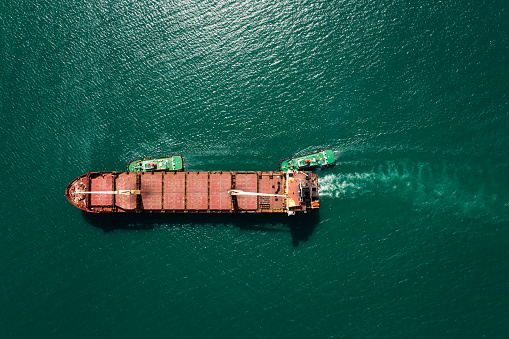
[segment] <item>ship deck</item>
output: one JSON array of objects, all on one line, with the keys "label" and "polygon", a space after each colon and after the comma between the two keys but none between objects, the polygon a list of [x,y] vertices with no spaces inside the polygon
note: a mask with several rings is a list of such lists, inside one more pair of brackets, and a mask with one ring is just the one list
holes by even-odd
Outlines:
[{"label": "ship deck", "polygon": [[[306,211],[306,204],[302,203],[301,187],[303,182],[307,182],[311,174],[303,172],[296,172],[289,174],[281,172],[126,172],[92,172],[78,178],[68,186],[68,196],[70,201],[78,207],[91,212],[138,212],[161,213],[186,213],[191,212],[214,213],[251,212],[280,213],[288,212],[289,206],[296,211]],[[233,196],[228,192],[232,189],[268,195],[243,195]],[[140,194],[111,194],[122,190],[139,191]],[[93,191],[95,194],[69,194],[70,191]]]}]

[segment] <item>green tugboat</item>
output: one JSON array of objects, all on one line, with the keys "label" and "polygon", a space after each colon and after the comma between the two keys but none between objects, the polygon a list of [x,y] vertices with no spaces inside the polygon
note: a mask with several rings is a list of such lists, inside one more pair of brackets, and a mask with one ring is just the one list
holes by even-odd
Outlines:
[{"label": "green tugboat", "polygon": [[164,156],[154,159],[150,158],[146,158],[142,160],[137,159],[130,161],[127,167],[127,172],[162,172],[179,171],[183,171],[183,158],[179,155],[174,155],[172,156]]},{"label": "green tugboat", "polygon": [[293,171],[310,170],[318,168],[331,166],[335,164],[334,152],[330,149],[326,149],[324,150],[320,150],[309,154],[303,155],[297,155],[291,158],[283,159],[280,163],[280,170],[285,172],[290,170]]}]

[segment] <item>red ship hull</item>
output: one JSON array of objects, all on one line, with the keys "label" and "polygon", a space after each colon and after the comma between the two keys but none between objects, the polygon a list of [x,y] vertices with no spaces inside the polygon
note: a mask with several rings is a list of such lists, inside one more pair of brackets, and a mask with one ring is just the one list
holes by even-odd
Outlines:
[{"label": "red ship hull", "polygon": [[[73,180],[66,189],[66,196],[73,205],[85,211],[95,213],[252,213],[285,213],[292,214],[306,212],[318,208],[318,175],[309,172],[136,172],[90,172]],[[239,195],[232,194],[232,190],[247,192]]]}]

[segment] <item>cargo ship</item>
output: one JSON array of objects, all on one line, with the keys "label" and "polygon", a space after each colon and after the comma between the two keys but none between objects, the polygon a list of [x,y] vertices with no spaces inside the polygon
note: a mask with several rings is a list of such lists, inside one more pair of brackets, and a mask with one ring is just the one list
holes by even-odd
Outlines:
[{"label": "cargo ship", "polygon": [[311,153],[303,155],[297,155],[293,157],[284,159],[280,162],[279,166],[281,171],[295,171],[310,170],[324,167],[333,166],[335,163],[335,159],[333,150],[329,149],[324,149],[326,150],[321,150]]},{"label": "cargo ship", "polygon": [[92,172],[79,176],[68,185],[65,193],[71,204],[85,211],[95,213],[286,213],[290,215],[308,212],[319,207],[318,176],[310,172],[290,171],[286,172]]},{"label": "cargo ship", "polygon": [[127,170],[129,172],[146,172],[169,171],[181,171],[184,169],[183,164],[183,158],[179,155],[175,155],[171,156],[164,156],[154,159],[150,158],[146,158],[142,160],[138,159],[133,160],[128,163]]}]

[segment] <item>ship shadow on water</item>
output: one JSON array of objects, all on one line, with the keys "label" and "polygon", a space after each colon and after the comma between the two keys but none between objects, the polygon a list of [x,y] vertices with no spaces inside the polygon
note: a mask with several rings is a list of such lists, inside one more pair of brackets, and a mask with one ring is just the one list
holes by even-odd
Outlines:
[{"label": "ship shadow on water", "polygon": [[86,222],[95,227],[101,228],[105,232],[111,232],[117,230],[152,230],[159,227],[210,227],[227,226],[232,225],[246,231],[287,232],[291,234],[293,246],[297,246],[302,241],[307,241],[312,234],[316,226],[319,222],[319,212],[292,216],[288,216],[284,214],[205,214],[198,213],[180,214],[101,214],[89,213],[82,211],[83,218]]}]

